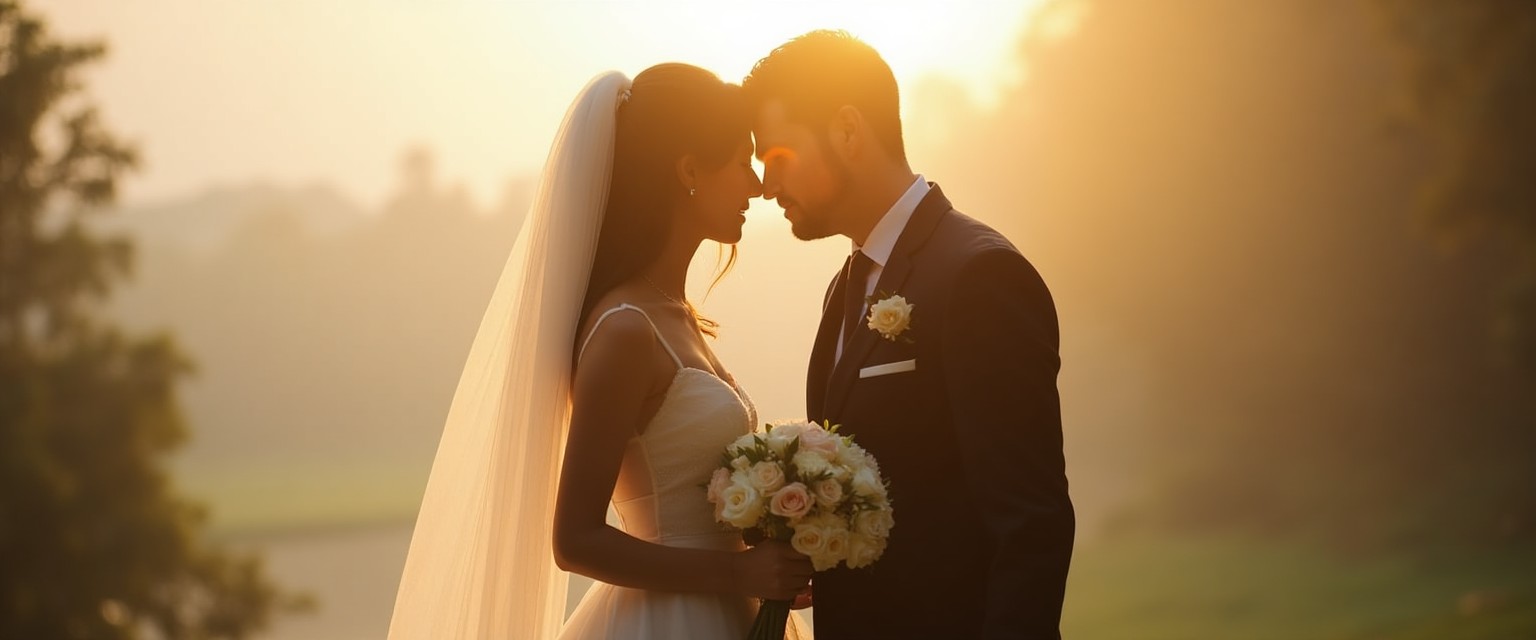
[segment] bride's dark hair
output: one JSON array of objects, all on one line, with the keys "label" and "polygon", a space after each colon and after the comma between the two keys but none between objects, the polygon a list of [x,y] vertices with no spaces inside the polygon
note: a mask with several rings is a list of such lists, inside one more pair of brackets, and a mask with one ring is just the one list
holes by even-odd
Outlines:
[{"label": "bride's dark hair", "polygon": [[[634,78],[628,98],[618,107],[610,188],[581,317],[587,318],[599,298],[658,259],[671,228],[674,205],[689,194],[675,172],[678,160],[692,154],[702,170],[720,169],[750,134],[750,111],[739,86],[724,82],[706,69],[679,63],[667,63],[649,67]],[[737,256],[734,244],[716,283],[731,268]],[[713,336],[716,324],[693,313],[703,330]]]}]

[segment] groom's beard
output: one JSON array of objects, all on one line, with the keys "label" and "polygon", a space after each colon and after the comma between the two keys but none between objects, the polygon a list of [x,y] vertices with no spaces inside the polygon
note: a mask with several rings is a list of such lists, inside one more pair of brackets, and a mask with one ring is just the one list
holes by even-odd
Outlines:
[{"label": "groom's beard", "polygon": [[791,231],[794,236],[803,241],[818,240],[839,234],[836,223],[837,217],[845,207],[848,199],[847,186],[850,181],[851,170],[831,153],[829,148],[825,157],[831,158],[830,171],[834,181],[831,198],[813,208],[794,198],[790,198],[791,206],[798,205],[800,210],[799,220],[791,220]]}]

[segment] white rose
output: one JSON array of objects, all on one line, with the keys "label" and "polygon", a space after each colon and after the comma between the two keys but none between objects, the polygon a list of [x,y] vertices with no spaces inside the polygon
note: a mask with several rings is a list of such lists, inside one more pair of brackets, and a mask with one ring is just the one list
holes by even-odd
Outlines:
[{"label": "white rose", "polygon": [[853,476],[853,470],[849,467],[842,464],[831,464],[828,469],[831,478],[843,483],[845,483]]},{"label": "white rose", "polygon": [[761,498],[757,491],[747,484],[734,483],[721,491],[721,506],[719,519],[737,528],[746,529],[756,525],[761,514],[763,507]]},{"label": "white rose", "polygon": [[805,519],[793,526],[794,532],[790,542],[793,548],[800,553],[813,558],[824,554],[827,542],[828,533],[820,519]]},{"label": "white rose", "polygon": [[867,327],[878,332],[887,339],[893,340],[902,333],[910,326],[912,312],[915,306],[906,302],[904,297],[897,295],[892,295],[873,304],[870,308]]},{"label": "white rose", "polygon": [[833,510],[842,502],[844,495],[843,486],[838,480],[827,478],[814,483],[814,491],[816,500],[825,510]]},{"label": "white rose", "polygon": [[768,432],[764,438],[772,450],[781,456],[784,454],[789,443],[800,436],[805,427],[804,423],[790,423],[775,424]]},{"label": "white rose", "polygon": [[775,462],[763,461],[753,465],[748,469],[747,474],[752,486],[764,495],[771,494],[784,485],[785,479],[782,467]]},{"label": "white rose", "polygon": [[759,435],[755,433],[747,433],[737,438],[732,444],[727,447],[727,451],[736,451],[750,449],[756,446],[756,437]]},{"label": "white rose", "polygon": [[769,506],[770,513],[787,518],[793,522],[806,515],[813,505],[813,501],[805,485],[795,482],[784,486],[772,495]]},{"label": "white rose", "polygon": [[838,452],[838,460],[852,469],[867,467],[878,469],[876,462],[863,448],[846,439]]},{"label": "white rose", "polygon": [[885,548],[885,541],[854,533],[856,534],[851,535],[848,544],[848,553],[847,564],[849,568],[855,569],[864,567],[873,563],[882,555]]},{"label": "white rose", "polygon": [[792,461],[800,478],[813,478],[833,470],[833,465],[823,456],[815,452],[799,452],[794,457]]},{"label": "white rose", "polygon": [[734,470],[744,472],[751,468],[752,462],[745,456],[738,456],[732,460],[731,465]]},{"label": "white rose", "polygon": [[884,499],[886,495],[886,489],[873,469],[867,467],[856,470],[852,479],[852,488],[855,494],[863,497]]},{"label": "white rose", "polygon": [[876,510],[864,510],[857,513],[853,519],[853,528],[856,533],[878,539],[884,539],[889,535],[889,531],[894,525],[894,520],[890,509],[878,509]]},{"label": "white rose", "polygon": [[828,532],[826,542],[823,553],[812,557],[813,568],[818,571],[823,571],[835,567],[837,563],[848,559],[850,532],[845,529],[837,529]]},{"label": "white rose", "polygon": [[849,523],[847,518],[831,514],[821,514],[817,517],[824,519],[824,526],[831,534],[840,531],[845,532],[849,531]]},{"label": "white rose", "polygon": [[840,460],[856,455],[855,451],[859,447],[853,443],[851,438],[844,436],[837,438],[837,458]]}]

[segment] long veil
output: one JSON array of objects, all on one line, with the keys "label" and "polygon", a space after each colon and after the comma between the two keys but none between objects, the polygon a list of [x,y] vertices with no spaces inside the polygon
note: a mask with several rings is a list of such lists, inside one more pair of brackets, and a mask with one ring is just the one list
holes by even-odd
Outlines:
[{"label": "long veil", "polygon": [[390,640],[506,638],[554,638],[563,622],[567,576],[554,565],[551,540],[554,503],[570,408],[569,380],[573,342],[596,246],[611,173],[616,110],[631,81],[612,71],[592,79],[567,112],[543,170],[538,191],[477,332],[445,424],[407,556],[389,629]]}]

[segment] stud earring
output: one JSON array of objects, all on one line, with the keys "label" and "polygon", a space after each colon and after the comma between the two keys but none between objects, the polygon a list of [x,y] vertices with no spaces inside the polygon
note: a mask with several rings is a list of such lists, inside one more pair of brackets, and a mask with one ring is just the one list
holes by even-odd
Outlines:
[{"label": "stud earring", "polygon": [[689,193],[690,197],[692,197],[696,195],[696,189],[694,188],[690,188]]}]

